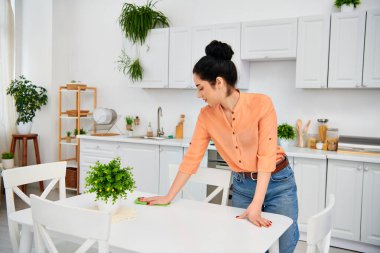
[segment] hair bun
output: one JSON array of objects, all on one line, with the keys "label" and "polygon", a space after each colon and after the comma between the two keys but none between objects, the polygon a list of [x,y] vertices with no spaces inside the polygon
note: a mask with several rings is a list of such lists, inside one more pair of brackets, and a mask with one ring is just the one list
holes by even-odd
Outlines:
[{"label": "hair bun", "polygon": [[234,53],[231,47],[227,44],[219,41],[213,40],[211,43],[206,46],[205,51],[207,56],[210,56],[218,60],[231,60],[232,57]]}]

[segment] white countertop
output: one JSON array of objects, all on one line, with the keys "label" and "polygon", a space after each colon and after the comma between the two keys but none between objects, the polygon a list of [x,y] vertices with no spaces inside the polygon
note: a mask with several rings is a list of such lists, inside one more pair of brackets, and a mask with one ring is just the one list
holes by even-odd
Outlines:
[{"label": "white countertop", "polygon": [[[336,152],[319,150],[306,148],[302,148],[291,146],[283,148],[288,156],[305,158],[324,159],[332,159],[345,160],[365,162],[376,163],[380,163],[380,156],[363,155],[347,154],[340,154]],[[100,141],[121,142],[142,144],[146,144],[166,146],[185,147],[189,147],[190,139],[169,139],[159,140],[139,138],[134,138],[128,137],[124,135],[112,136],[102,136],[78,135],[77,137],[81,139],[95,140]],[[216,150],[215,146],[209,145],[208,150]]]}]

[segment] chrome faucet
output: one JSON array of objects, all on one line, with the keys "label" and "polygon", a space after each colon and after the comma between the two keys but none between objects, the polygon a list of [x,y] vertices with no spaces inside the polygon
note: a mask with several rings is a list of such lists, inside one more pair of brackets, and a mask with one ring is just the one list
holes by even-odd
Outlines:
[{"label": "chrome faucet", "polygon": [[161,128],[160,123],[160,117],[162,117],[162,109],[159,105],[157,112],[157,137],[163,136],[164,134],[163,128]]}]

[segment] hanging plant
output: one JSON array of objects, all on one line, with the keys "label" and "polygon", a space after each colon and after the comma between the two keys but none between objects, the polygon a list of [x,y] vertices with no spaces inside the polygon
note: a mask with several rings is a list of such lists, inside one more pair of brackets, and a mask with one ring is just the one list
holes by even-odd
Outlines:
[{"label": "hanging plant", "polygon": [[162,12],[154,10],[156,2],[151,1],[153,0],[148,0],[147,4],[142,6],[138,6],[134,4],[128,3],[124,3],[121,13],[119,17],[119,23],[122,30],[126,38],[130,39],[135,45],[139,41],[141,45],[144,43],[150,29],[158,27],[169,27],[169,20]]},{"label": "hanging plant", "polygon": [[122,52],[117,62],[118,64],[118,70],[122,72],[126,75],[128,74],[132,82],[141,81],[143,76],[143,69],[138,58],[132,61],[132,59],[128,56],[124,50],[122,50]]},{"label": "hanging plant", "polygon": [[354,7],[355,9],[359,4],[360,6],[361,1],[359,0],[335,0],[335,5],[338,9],[339,8],[343,5],[351,5],[351,3]]}]

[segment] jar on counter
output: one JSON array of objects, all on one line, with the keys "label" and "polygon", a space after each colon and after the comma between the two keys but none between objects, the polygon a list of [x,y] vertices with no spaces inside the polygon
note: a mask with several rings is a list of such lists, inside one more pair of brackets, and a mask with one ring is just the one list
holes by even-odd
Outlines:
[{"label": "jar on counter", "polygon": [[320,140],[323,144],[326,140],[326,132],[328,128],[327,124],[328,120],[329,119],[317,119],[318,125],[318,129]]},{"label": "jar on counter", "polygon": [[330,151],[336,151],[338,147],[339,135],[338,129],[336,128],[328,128],[327,131],[326,135],[327,145],[327,149]]}]

